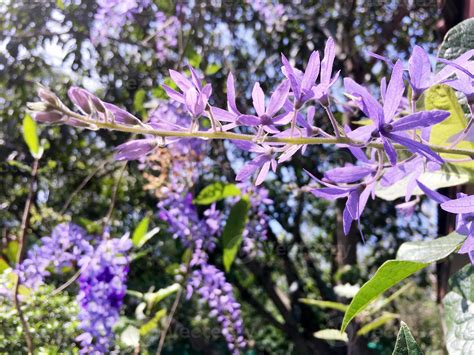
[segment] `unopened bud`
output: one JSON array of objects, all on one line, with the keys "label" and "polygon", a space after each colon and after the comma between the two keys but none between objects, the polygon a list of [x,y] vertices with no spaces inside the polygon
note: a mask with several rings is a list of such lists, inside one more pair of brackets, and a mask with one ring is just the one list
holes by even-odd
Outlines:
[{"label": "unopened bud", "polygon": [[38,112],[34,114],[34,119],[39,122],[44,123],[56,123],[60,122],[64,120],[64,115],[61,113],[57,111],[51,111],[47,112]]},{"label": "unopened bud", "polygon": [[32,110],[30,111],[41,112],[45,112],[52,111],[54,108],[51,104],[41,101],[37,102],[28,102],[27,105],[28,109]]},{"label": "unopened bud", "polygon": [[43,101],[49,104],[54,107],[55,107],[59,106],[60,102],[61,102],[57,96],[51,91],[47,88],[42,86],[38,89],[38,95],[41,99]]}]

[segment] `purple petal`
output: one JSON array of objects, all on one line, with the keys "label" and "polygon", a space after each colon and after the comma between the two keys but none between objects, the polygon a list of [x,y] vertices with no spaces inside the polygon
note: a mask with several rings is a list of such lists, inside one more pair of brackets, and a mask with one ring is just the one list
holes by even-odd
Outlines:
[{"label": "purple petal", "polygon": [[347,207],[347,205],[343,212],[343,231],[346,236],[349,234],[350,229],[353,219]]},{"label": "purple petal", "polygon": [[428,197],[432,199],[438,203],[443,203],[451,200],[450,199],[450,198],[437,192],[432,190],[417,180],[417,183],[419,187]]},{"label": "purple petal", "polygon": [[414,48],[408,64],[408,69],[410,77],[411,84],[415,92],[418,94],[426,88],[430,86],[430,79],[432,71],[431,65],[427,53],[418,45],[414,47]]},{"label": "purple petal", "polygon": [[256,126],[260,124],[260,120],[259,117],[252,115],[240,115],[239,117],[238,115],[237,122],[239,123],[248,126]]},{"label": "purple petal", "polygon": [[342,188],[335,188],[329,187],[327,188],[322,188],[314,189],[310,191],[314,196],[328,200],[333,200],[345,197],[347,197],[350,191],[350,190]]},{"label": "purple petal", "polygon": [[213,115],[213,117],[219,121],[226,122],[235,122],[237,118],[237,115],[232,112],[227,111],[217,107],[211,107],[211,111]]},{"label": "purple petal", "polygon": [[52,123],[59,122],[66,118],[63,114],[57,111],[49,111],[47,112],[36,112],[34,115],[34,119],[39,122],[44,123]]},{"label": "purple petal", "polygon": [[188,79],[182,74],[174,70],[171,69],[169,70],[170,76],[173,81],[183,93],[187,91],[193,87],[193,86],[190,80]]},{"label": "purple petal", "polygon": [[391,143],[390,144],[389,140],[384,137],[382,137],[382,142],[387,156],[392,166],[395,166],[397,162],[397,153],[395,149]]},{"label": "purple petal", "polygon": [[393,141],[398,143],[404,146],[413,153],[419,153],[427,158],[440,163],[440,164],[444,164],[444,160],[440,156],[434,152],[428,147],[423,144],[402,136],[393,134],[385,134],[385,136],[389,138]]},{"label": "purple petal", "polygon": [[227,80],[227,103],[231,110],[236,114],[240,114],[236,106],[236,100],[235,89],[234,78],[232,73],[229,73]]},{"label": "purple petal", "polygon": [[423,111],[415,113],[405,116],[391,124],[392,128],[390,131],[391,132],[403,131],[418,128],[424,127],[428,127],[443,121],[445,119],[450,116],[450,112],[446,111],[438,110],[433,110],[429,111]]},{"label": "purple petal", "polygon": [[283,54],[281,54],[281,57],[286,76],[290,82],[291,88],[297,100],[300,96],[300,86],[294,72],[294,69]]},{"label": "purple petal", "polygon": [[303,78],[301,84],[302,89],[305,90],[309,90],[314,84],[318,76],[319,72],[320,63],[319,52],[315,51],[313,51],[308,62]]},{"label": "purple petal", "polygon": [[326,84],[326,86],[330,84],[333,64],[335,57],[335,47],[334,40],[330,36],[326,43],[324,53],[324,57],[321,63],[321,75],[320,82]]},{"label": "purple petal", "polygon": [[176,91],[168,86],[163,84],[162,87],[165,91],[169,97],[178,102],[184,104],[185,102],[184,95]]},{"label": "purple petal", "polygon": [[277,88],[273,94],[272,95],[269,102],[266,112],[267,115],[272,116],[280,110],[283,106],[288,95],[290,87],[290,84],[288,80],[284,80]]},{"label": "purple petal", "polygon": [[201,79],[195,70],[191,65],[188,65],[189,71],[190,69],[192,81],[197,89],[202,89]]},{"label": "purple petal", "polygon": [[324,175],[326,179],[336,183],[350,183],[358,181],[369,175],[373,172],[373,169],[369,167],[357,166],[344,166],[346,167],[341,167],[333,169],[326,171]]},{"label": "purple petal", "polygon": [[268,161],[263,164],[261,169],[258,175],[257,176],[255,183],[256,186],[260,185],[265,179],[268,174],[270,168],[271,162],[272,161]]},{"label": "purple petal", "polygon": [[196,89],[195,88],[191,88],[185,92],[185,98],[186,106],[189,112],[195,117],[199,116],[198,107],[198,93]]},{"label": "purple petal", "polygon": [[468,236],[461,247],[458,252],[460,254],[471,253],[473,250],[474,252],[474,236]]},{"label": "purple petal", "polygon": [[382,107],[378,101],[368,92],[368,90],[351,79],[349,78],[344,78],[344,83],[345,91],[351,95],[359,98],[360,100],[355,101],[358,105],[361,110],[371,119],[377,124],[383,120],[383,111]]},{"label": "purple petal", "polygon": [[125,110],[122,109],[112,104],[108,103],[104,103],[105,108],[111,112],[114,116],[115,121],[122,124],[135,125],[140,123],[140,120],[136,117]]},{"label": "purple petal", "polygon": [[155,139],[140,139],[136,140],[133,140],[120,145],[115,148],[116,152],[115,157],[116,160],[135,160],[141,158],[155,149],[157,145]]},{"label": "purple petal", "polygon": [[474,213],[474,195],[470,195],[468,196],[459,198],[448,201],[441,203],[441,208],[448,212],[455,213],[463,213],[461,214],[469,213]]},{"label": "purple petal", "polygon": [[242,181],[248,178],[252,175],[261,167],[267,162],[269,162],[271,158],[267,155],[259,155],[245,165],[244,166],[239,172],[236,177],[237,182],[238,181]]},{"label": "purple petal", "polygon": [[[389,123],[393,118],[400,104],[405,89],[403,79],[403,66],[400,60],[397,60],[393,69],[391,78],[388,84],[387,89],[385,96],[383,111],[384,111],[384,122]],[[382,124],[382,122],[379,123]]]},{"label": "purple petal", "polygon": [[265,112],[265,97],[263,91],[260,86],[261,85],[257,82],[256,82],[252,91],[252,94],[253,104],[258,116],[262,116]]},{"label": "purple petal", "polygon": [[374,124],[370,124],[370,125],[363,126],[356,129],[348,133],[347,134],[348,137],[356,141],[365,143],[369,141],[371,137],[372,131],[373,133],[376,129],[376,128]]}]

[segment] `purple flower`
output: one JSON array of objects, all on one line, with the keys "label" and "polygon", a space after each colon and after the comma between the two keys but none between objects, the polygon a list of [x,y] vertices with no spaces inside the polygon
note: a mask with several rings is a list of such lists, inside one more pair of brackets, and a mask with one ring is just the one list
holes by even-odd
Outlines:
[{"label": "purple flower", "polygon": [[319,54],[317,51],[313,51],[308,62],[308,64],[304,73],[292,67],[285,56],[281,54],[283,65],[282,70],[290,82],[294,100],[293,104],[295,109],[298,109],[309,100],[314,97],[314,94],[312,88],[319,74],[320,62]]},{"label": "purple flower", "polygon": [[276,89],[274,93],[271,96],[267,105],[265,105],[265,95],[258,82],[254,86],[252,93],[253,105],[257,115],[240,115],[238,118],[238,123],[248,126],[261,126],[265,130],[272,133],[278,133],[278,130],[273,126],[278,125],[283,125],[289,123],[291,119],[291,114],[285,113],[275,116],[278,112],[282,108],[289,93],[290,83],[288,80],[284,80]]},{"label": "purple flower", "polygon": [[260,145],[245,141],[234,141],[234,144],[240,149],[252,152],[257,153],[257,156],[241,168],[236,177],[236,181],[242,181],[247,179],[259,170],[255,182],[256,186],[260,185],[265,179],[270,169],[270,168],[275,172],[278,164],[274,156],[278,149],[271,145],[264,143]]},{"label": "purple flower", "polygon": [[422,111],[405,116],[393,122],[393,120],[402,99],[404,90],[402,63],[398,60],[393,69],[392,76],[386,90],[384,103],[383,107],[366,89],[359,85],[349,78],[344,79],[345,90],[350,94],[357,98],[359,107],[373,122],[373,124],[361,127],[348,134],[350,138],[366,143],[371,139],[380,138],[383,144],[386,153],[392,165],[396,165],[397,161],[397,154],[392,142],[400,144],[404,146],[413,153],[417,153],[422,155],[429,159],[442,163],[442,158],[425,145],[407,137],[406,131],[422,128],[429,127],[442,121],[448,117],[450,113],[446,111],[435,110],[429,111]]},{"label": "purple flower", "polygon": [[214,118],[221,122],[225,122],[228,123],[222,126],[222,130],[224,131],[232,129],[239,126],[238,117],[242,115],[238,109],[236,105],[236,100],[234,80],[233,74],[229,72],[227,80],[227,110],[222,109],[217,107],[211,107],[211,111]]},{"label": "purple flower", "polygon": [[326,43],[324,53],[324,57],[321,63],[320,83],[313,88],[314,97],[324,106],[328,106],[329,102],[328,100],[329,90],[332,85],[336,82],[339,76],[340,70],[331,78],[335,56],[335,44],[333,38],[329,37]]},{"label": "purple flower", "polygon": [[196,118],[200,116],[204,113],[205,108],[212,93],[212,88],[210,84],[202,85],[202,80],[192,66],[188,66],[191,73],[191,79],[188,79],[185,75],[173,70],[169,70],[171,78],[182,92],[182,94],[172,89],[166,85],[162,85],[169,97],[180,103],[184,104],[192,116]]},{"label": "purple flower", "polygon": [[171,58],[176,51],[174,50],[178,43],[178,35],[180,28],[181,24],[177,16],[167,16],[163,11],[157,11],[155,15],[155,20],[154,29],[156,32],[155,39],[155,43],[156,55],[159,61],[163,62]]},{"label": "purple flower", "polygon": [[448,197],[430,189],[419,181],[417,181],[419,187],[428,197],[439,203],[442,209],[450,213],[456,214],[456,232],[462,235],[466,235],[468,237],[458,252],[462,254],[468,253],[472,263],[474,266],[474,195],[469,195],[462,193],[458,193],[456,199],[451,199]]},{"label": "purple flower", "polygon": [[414,96],[417,99],[423,92],[423,91],[436,84],[442,83],[451,84],[447,79],[457,71],[458,71],[457,66],[463,67],[469,64],[469,60],[474,54],[474,50],[471,50],[463,54],[453,61],[449,61],[454,65],[448,65],[436,73],[434,73],[428,56],[424,49],[419,46],[415,46],[409,61],[408,70],[410,78],[410,84],[413,90]]},{"label": "purple flower", "polygon": [[146,138],[144,139],[132,140],[120,145],[115,148],[116,152],[115,156],[115,160],[136,160],[141,158],[150,153],[157,148],[158,142],[156,138]]},{"label": "purple flower", "polygon": [[341,198],[347,198],[346,206],[343,212],[343,229],[346,236],[349,232],[353,220],[359,221],[370,195],[374,198],[375,186],[375,180],[373,177],[376,171],[375,166],[359,166],[350,165],[343,167],[330,170],[325,173],[325,179],[337,183],[352,183],[363,179],[370,178],[364,182],[354,185],[341,186],[317,179],[314,175],[306,171],[310,176],[314,180],[327,187],[322,188],[312,189],[311,193],[317,197],[329,200],[333,200]]}]

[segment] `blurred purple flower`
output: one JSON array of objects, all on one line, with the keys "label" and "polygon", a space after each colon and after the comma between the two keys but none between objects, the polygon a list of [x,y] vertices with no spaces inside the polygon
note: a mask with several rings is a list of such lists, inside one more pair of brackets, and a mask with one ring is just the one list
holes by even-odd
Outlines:
[{"label": "blurred purple flower", "polygon": [[264,143],[260,145],[250,142],[234,141],[234,144],[240,149],[255,153],[257,153],[257,156],[241,168],[236,177],[236,181],[242,181],[247,179],[259,170],[255,182],[256,186],[260,185],[265,179],[270,169],[270,168],[275,172],[278,164],[274,156],[278,149],[271,145]]},{"label": "blurred purple flower", "polygon": [[321,63],[320,83],[313,87],[313,91],[315,99],[319,101],[323,106],[328,106],[329,104],[328,96],[330,87],[336,82],[339,76],[340,70],[331,78],[335,56],[335,44],[333,38],[329,37],[326,43],[324,53],[324,57]]},{"label": "blurred purple flower", "polygon": [[115,148],[116,152],[114,156],[115,160],[136,160],[141,158],[150,153],[157,148],[158,142],[156,138],[146,138],[144,139],[132,140],[120,145]]}]

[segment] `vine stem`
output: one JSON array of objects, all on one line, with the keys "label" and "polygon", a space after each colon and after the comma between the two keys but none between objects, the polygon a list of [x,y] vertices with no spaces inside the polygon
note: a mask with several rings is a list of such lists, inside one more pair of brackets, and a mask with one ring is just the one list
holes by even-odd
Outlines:
[{"label": "vine stem", "polygon": [[161,331],[160,338],[158,348],[156,354],[157,355],[161,355],[161,354],[166,336],[169,329],[175,313],[176,312],[183,293],[183,287],[180,287],[178,291],[170,312],[166,325],[162,332]]},{"label": "vine stem", "polygon": [[[170,137],[199,138],[207,140],[214,139],[221,139],[251,141],[255,141],[255,136],[251,134],[245,134],[230,132],[218,131],[214,132],[210,131],[195,131],[191,132],[187,130],[177,131],[161,130],[157,130],[149,126],[133,126],[115,123],[94,120],[70,110],[65,106],[56,108],[67,116],[94,127],[118,131],[146,135],[153,135],[159,137]],[[262,142],[269,143],[296,144],[296,145],[307,144],[311,145],[326,144],[343,144],[356,146],[361,145],[374,148],[384,148],[381,143],[372,142],[367,144],[352,140],[347,137],[285,137],[267,137],[262,138]],[[434,152],[468,156],[474,159],[474,150],[454,148],[428,144],[427,146]],[[406,147],[399,144],[394,144],[395,149],[400,150],[406,150]]]},{"label": "vine stem", "polygon": [[[18,242],[19,244],[16,259],[17,266],[21,263],[26,245],[25,240],[29,223],[29,219],[32,202],[34,195],[34,189],[39,167],[39,160],[35,158],[31,173],[31,178],[29,186],[29,190],[22,217]],[[28,350],[28,354],[34,354],[34,347],[28,323],[21,308],[21,303],[19,297],[20,275],[17,275],[14,287],[13,301],[22,325],[24,336]]]}]

